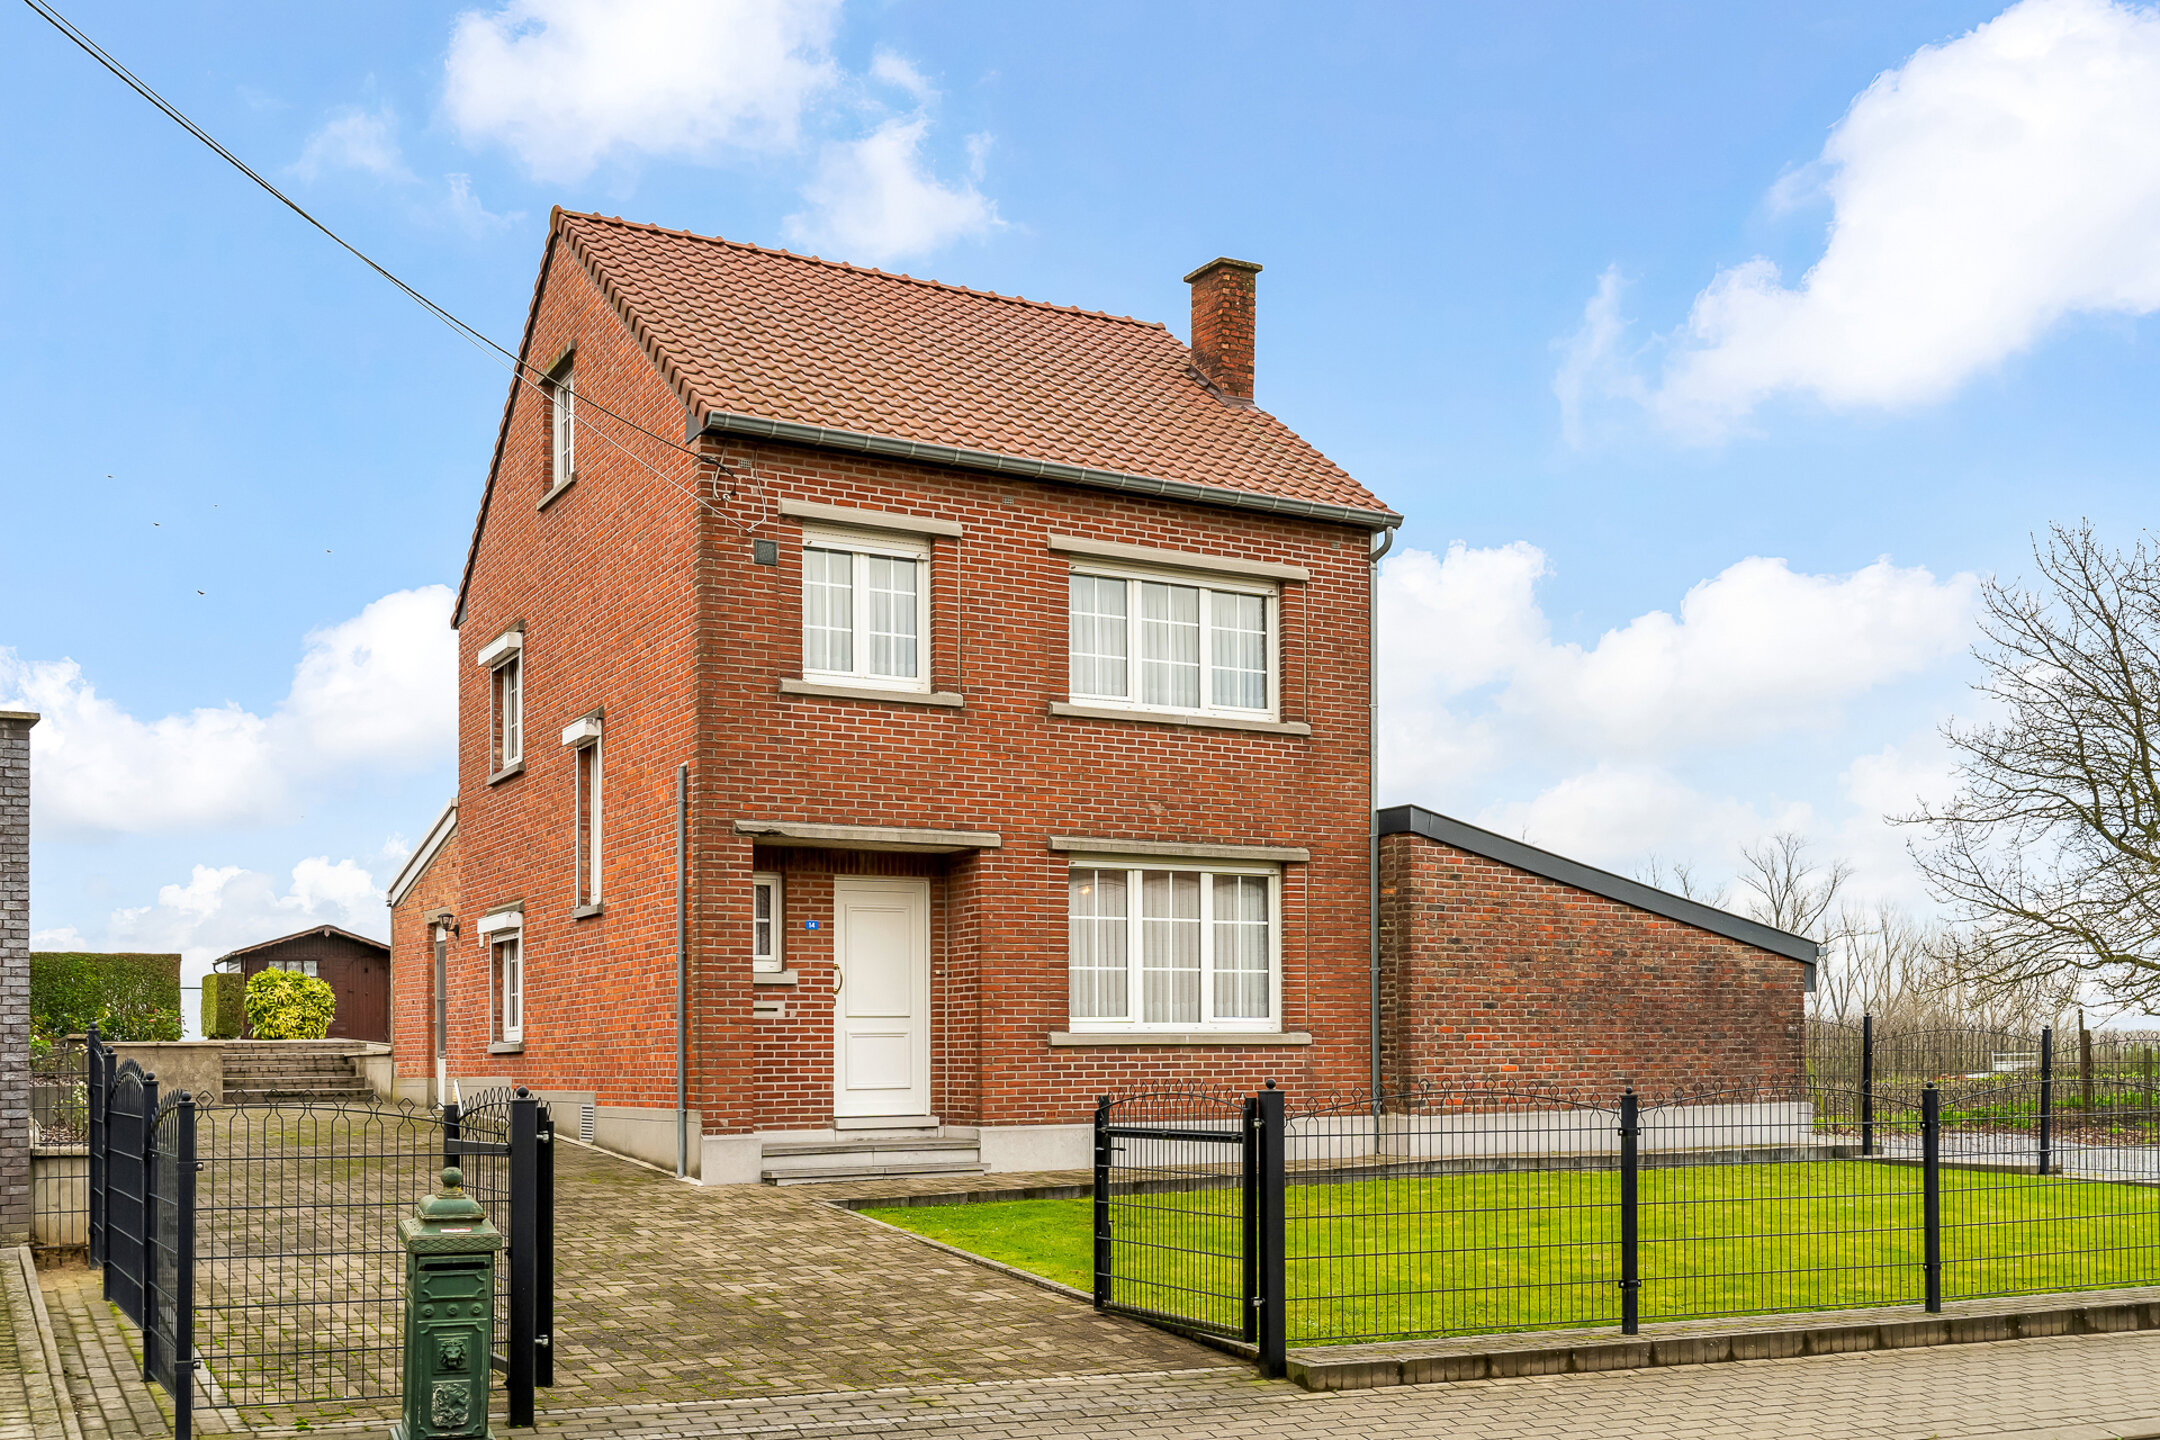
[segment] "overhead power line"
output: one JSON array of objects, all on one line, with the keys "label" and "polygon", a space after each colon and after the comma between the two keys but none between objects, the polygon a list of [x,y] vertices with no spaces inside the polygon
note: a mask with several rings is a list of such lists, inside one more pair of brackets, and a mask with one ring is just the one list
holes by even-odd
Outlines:
[{"label": "overhead power line", "polygon": [[[462,338],[511,370],[514,381],[544,394],[545,375],[515,353],[418,290],[344,238],[240,158],[151,87],[44,0],[24,0],[31,9],[122,82],[317,231],[382,278]],[[717,460],[655,431],[601,404],[581,390],[576,401],[579,411],[593,410],[700,464],[712,464],[729,473]],[[602,429],[597,434],[660,479],[679,484]],[[746,531],[753,529],[691,488],[689,497]]]}]

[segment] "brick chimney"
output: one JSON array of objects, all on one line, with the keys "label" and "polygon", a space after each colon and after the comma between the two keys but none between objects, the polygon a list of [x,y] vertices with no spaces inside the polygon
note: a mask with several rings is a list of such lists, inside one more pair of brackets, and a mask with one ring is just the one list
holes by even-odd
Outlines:
[{"label": "brick chimney", "polygon": [[1209,381],[1229,397],[1248,402],[1253,399],[1256,292],[1256,277],[1262,267],[1255,263],[1219,257],[1184,277],[1192,289],[1191,353],[1196,366]]}]

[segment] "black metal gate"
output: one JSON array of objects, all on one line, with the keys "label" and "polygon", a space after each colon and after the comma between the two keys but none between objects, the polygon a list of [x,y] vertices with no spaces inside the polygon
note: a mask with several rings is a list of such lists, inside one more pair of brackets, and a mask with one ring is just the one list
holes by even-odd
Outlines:
[{"label": "black metal gate", "polygon": [[144,1378],[165,1388],[175,1404],[175,1440],[190,1440],[195,1367],[194,1320],[196,1109],[192,1096],[184,1092],[160,1104],[150,1125],[149,1183],[146,1196],[146,1269],[142,1286],[144,1313],[142,1330]]},{"label": "black metal gate", "polygon": [[498,1345],[492,1368],[503,1372],[512,1425],[532,1425],[534,1387],[553,1384],[553,1126],[546,1106],[523,1089],[495,1091],[440,1111],[373,1100],[306,1101],[257,1106],[198,1105],[184,1094],[159,1104],[155,1079],[93,1038],[91,1042],[90,1245],[108,1295],[143,1332],[144,1377],[174,1394],[185,1440],[193,1373],[200,1367],[208,1404],[244,1408],[398,1398],[403,1380],[404,1256],[395,1225],[434,1185],[445,1163],[462,1167],[470,1192],[509,1240],[497,1274]]},{"label": "black metal gate", "polygon": [[1285,1188],[1283,1095],[1272,1088],[1238,1102],[1196,1091],[1098,1099],[1094,1125],[1094,1304],[1162,1325],[1256,1344],[1263,1368],[1280,1374],[1284,1343],[1282,1212]]}]

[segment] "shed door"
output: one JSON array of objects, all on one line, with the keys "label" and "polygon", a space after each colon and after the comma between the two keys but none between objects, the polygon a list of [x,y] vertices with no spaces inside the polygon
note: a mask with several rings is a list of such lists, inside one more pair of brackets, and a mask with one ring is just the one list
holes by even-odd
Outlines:
[{"label": "shed door", "polygon": [[836,877],[834,884],[835,949],[839,988],[835,1004],[835,1116],[919,1116],[929,1111],[928,993],[929,989],[929,897],[927,881],[919,879]]},{"label": "shed door", "polygon": [[336,968],[337,976],[332,982],[336,991],[337,1011],[329,1030],[329,1038],[388,1043],[388,985],[387,966],[382,958],[371,955],[330,962]]}]

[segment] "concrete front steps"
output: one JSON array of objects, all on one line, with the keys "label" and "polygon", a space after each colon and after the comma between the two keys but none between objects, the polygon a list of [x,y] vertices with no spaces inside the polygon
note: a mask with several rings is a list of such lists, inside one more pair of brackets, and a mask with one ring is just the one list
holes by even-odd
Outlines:
[{"label": "concrete front steps", "polygon": [[836,1119],[832,1138],[763,1141],[762,1148],[762,1178],[766,1184],[787,1185],[853,1180],[985,1173],[973,1128],[943,1127],[935,1116]]},{"label": "concrete front steps", "polygon": [[309,1100],[363,1101],[373,1097],[374,1091],[359,1072],[354,1060],[363,1052],[362,1047],[345,1041],[266,1041],[229,1044],[222,1056],[225,1104],[258,1105]]}]

